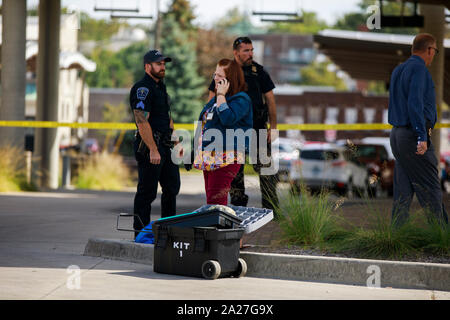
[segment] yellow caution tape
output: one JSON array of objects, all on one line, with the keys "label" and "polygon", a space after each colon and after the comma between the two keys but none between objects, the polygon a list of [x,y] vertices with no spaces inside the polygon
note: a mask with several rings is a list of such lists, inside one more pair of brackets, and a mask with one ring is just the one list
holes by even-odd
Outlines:
[{"label": "yellow caution tape", "polygon": [[103,129],[108,130],[112,129],[117,130],[131,130],[136,129],[136,125],[133,123],[111,123],[101,122],[79,123],[71,123],[48,121],[0,121],[0,126],[7,127],[18,127],[41,128],[49,128],[66,127],[75,128],[98,129]]},{"label": "yellow caution tape", "polygon": [[[103,130],[135,130],[137,126],[133,123],[112,123],[100,122],[78,123],[71,123],[48,121],[0,121],[0,127],[16,127],[39,128],[53,128],[62,127],[79,128]],[[280,131],[292,130],[311,131],[336,130],[358,131],[363,130],[389,130],[393,127],[388,124],[374,123],[372,124],[360,123],[354,124],[278,124],[277,128]],[[174,129],[194,130],[194,124],[174,124]],[[434,129],[446,128],[450,128],[450,123],[437,123]]]}]

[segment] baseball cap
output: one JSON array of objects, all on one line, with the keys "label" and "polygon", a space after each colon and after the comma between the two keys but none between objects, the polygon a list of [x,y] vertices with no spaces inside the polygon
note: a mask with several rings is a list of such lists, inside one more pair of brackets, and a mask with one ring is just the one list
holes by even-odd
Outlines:
[{"label": "baseball cap", "polygon": [[169,57],[166,57],[162,55],[160,51],[156,50],[149,50],[144,56],[144,63],[159,62],[163,60],[166,62],[169,62],[173,60]]}]

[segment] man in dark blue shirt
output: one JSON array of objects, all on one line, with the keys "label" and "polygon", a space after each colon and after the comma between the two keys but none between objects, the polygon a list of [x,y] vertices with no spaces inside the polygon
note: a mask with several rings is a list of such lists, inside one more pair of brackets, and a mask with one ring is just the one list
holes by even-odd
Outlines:
[{"label": "man in dark blue shirt", "polygon": [[421,205],[429,215],[430,220],[434,218],[441,223],[448,224],[448,217],[442,202],[442,195],[438,175],[437,160],[431,140],[431,132],[437,120],[437,116],[434,85],[431,75],[427,68],[432,62],[434,57],[438,52],[435,39],[432,35],[423,33],[416,36],[412,45],[412,54],[409,59],[395,68],[391,75],[388,117],[388,121],[393,127],[390,136],[391,147],[396,160],[394,172],[394,194],[392,214],[393,225],[400,226],[408,219],[410,205],[415,192]]}]

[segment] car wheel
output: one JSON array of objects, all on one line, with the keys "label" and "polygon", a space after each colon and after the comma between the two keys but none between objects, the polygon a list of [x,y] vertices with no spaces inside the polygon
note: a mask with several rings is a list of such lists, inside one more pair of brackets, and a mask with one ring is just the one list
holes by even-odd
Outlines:
[{"label": "car wheel", "polygon": [[387,191],[389,197],[393,197],[394,194],[393,187],[394,186],[390,187]]},{"label": "car wheel", "polygon": [[380,183],[377,182],[373,185],[369,185],[367,189],[368,195],[371,198],[376,198],[381,196],[382,191]]},{"label": "car wheel", "polygon": [[354,197],[354,187],[353,183],[352,178],[350,178],[347,184],[346,193],[347,198],[351,199],[352,198]]}]

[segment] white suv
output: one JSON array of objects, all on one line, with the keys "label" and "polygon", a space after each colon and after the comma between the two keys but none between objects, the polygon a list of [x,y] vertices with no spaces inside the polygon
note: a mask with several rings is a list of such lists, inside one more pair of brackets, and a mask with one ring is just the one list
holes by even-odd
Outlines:
[{"label": "white suv", "polygon": [[312,190],[319,190],[322,188],[330,189],[338,191],[342,195],[346,195],[351,198],[354,195],[362,196],[366,195],[368,184],[368,173],[367,168],[363,165],[358,163],[350,157],[349,153],[345,148],[335,144],[318,142],[310,143],[307,142],[301,149],[300,158],[301,163],[300,170],[292,170],[290,178],[298,187],[302,183]]}]

